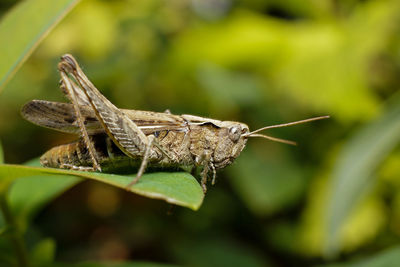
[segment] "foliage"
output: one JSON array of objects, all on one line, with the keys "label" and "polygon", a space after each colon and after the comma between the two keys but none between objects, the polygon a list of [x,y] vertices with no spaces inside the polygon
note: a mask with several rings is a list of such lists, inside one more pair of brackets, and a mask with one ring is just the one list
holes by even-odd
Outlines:
[{"label": "foliage", "polygon": [[[107,266],[116,259],[121,262],[114,266],[139,266],[157,262],[195,266],[228,264],[234,266],[393,266],[399,261],[400,213],[399,89],[400,83],[400,0],[337,1],[183,0],[64,1],[26,0],[13,6],[13,0],[0,3],[0,57],[0,85],[3,89],[0,98],[0,134],[3,146],[0,150],[0,185],[3,210],[14,216],[2,218],[3,229],[0,238],[0,262],[16,264],[15,244],[19,243],[29,259],[41,265],[74,263],[78,266]],[[204,199],[197,182],[187,173],[145,174],[143,185],[155,178],[158,188],[146,188],[152,191],[163,190],[163,199],[181,199],[182,205],[198,211],[176,208],[169,214],[165,203],[139,197],[109,185],[115,179],[122,179],[119,187],[123,187],[129,177],[86,173],[3,164],[3,149],[5,162],[19,164],[36,157],[55,145],[66,143],[76,138],[31,125],[19,117],[20,107],[32,98],[63,102],[58,86],[57,61],[63,53],[72,53],[94,83],[117,107],[191,114],[247,123],[252,128],[329,114],[332,119],[273,131],[270,135],[298,141],[299,147],[291,147],[253,138],[234,164],[218,175],[218,182],[209,191]],[[145,194],[138,184],[134,191]]]},{"label": "foliage", "polygon": [[[2,58],[3,62],[0,66],[0,89],[2,89],[6,83],[13,75],[28,57],[45,36],[57,23],[79,0],[64,0],[60,1],[38,0],[32,0],[26,1],[10,12],[2,19],[0,26],[0,38],[2,41],[0,44],[0,49],[2,52]],[[41,12],[38,14],[38,9]]]},{"label": "foliage", "polygon": [[394,147],[399,142],[400,134],[400,93],[391,102],[387,104],[388,110],[375,122],[369,124],[353,136],[339,156],[333,171],[332,192],[331,202],[327,209],[328,219],[327,245],[326,246],[327,254],[333,254],[337,253],[337,246],[340,246],[340,241],[335,239],[340,238],[338,233],[349,212],[353,209],[355,204],[371,186],[374,181],[374,170]]},{"label": "foliage", "polygon": [[[37,201],[29,198],[29,193],[34,193],[37,199],[39,191],[46,192],[45,187],[49,185],[48,191],[52,192],[55,190],[54,186],[59,186],[63,189],[75,184],[79,181],[76,177],[91,179],[105,183],[151,198],[162,199],[170,203],[190,208],[196,210],[200,207],[203,197],[202,189],[193,177],[187,173],[182,172],[172,173],[152,173],[143,175],[140,182],[127,189],[127,185],[131,182],[134,177],[100,173],[76,171],[67,170],[15,165],[7,164],[2,164],[0,167],[0,175],[2,182],[1,188],[6,188],[10,183],[15,182],[13,189],[10,193],[10,197],[21,205],[31,205]],[[17,182],[16,179],[24,177],[33,177],[40,175],[41,179],[37,181],[32,181]],[[56,177],[60,177],[64,180],[54,182]],[[25,209],[22,206],[15,209]],[[48,176],[52,179],[44,179]]]}]

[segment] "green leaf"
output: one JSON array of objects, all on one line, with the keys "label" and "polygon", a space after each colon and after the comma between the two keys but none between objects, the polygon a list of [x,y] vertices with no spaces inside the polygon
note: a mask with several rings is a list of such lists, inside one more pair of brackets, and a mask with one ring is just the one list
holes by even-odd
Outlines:
[{"label": "green leaf", "polygon": [[373,173],[377,167],[400,140],[400,95],[397,95],[390,103],[385,113],[378,119],[374,122],[366,126],[357,133],[351,139],[345,146],[342,151],[338,156],[338,160],[334,168],[333,173],[332,190],[327,208],[327,238],[325,246],[325,252],[327,256],[334,256],[338,252],[340,240],[340,230],[348,215],[364,194],[373,181]]},{"label": "green leaf", "polygon": [[[16,179],[8,194],[8,201],[13,214],[17,219],[22,230],[26,228],[31,218],[41,207],[59,195],[82,180],[74,176],[58,175],[58,180],[53,177],[33,176],[28,179]],[[35,159],[26,163],[30,166],[40,166],[39,160]],[[0,215],[0,225],[4,224]]]},{"label": "green leaf", "polygon": [[[190,208],[197,211],[203,200],[204,195],[200,186],[194,177],[187,173],[183,172],[160,172],[158,173],[151,173],[143,175],[139,182],[131,187],[129,191],[146,197],[165,200],[170,203]],[[41,176],[42,178],[47,176],[51,179],[55,179],[60,176],[79,177],[103,182],[126,190],[127,185],[132,181],[133,176],[126,176],[110,174],[67,170],[46,168],[7,164],[0,164],[0,191],[6,189],[9,184],[18,178],[24,177]]]},{"label": "green leaf", "polygon": [[4,16],[0,23],[0,76],[0,91],[10,79],[38,45],[50,31],[80,0],[30,0],[28,1],[23,1]]},{"label": "green leaf", "polygon": [[8,195],[9,204],[14,215],[22,225],[24,228],[32,217],[33,217],[40,208],[67,190],[81,181],[81,179],[72,176],[60,175],[56,175],[52,176],[30,176],[29,179],[16,179]]},{"label": "green leaf", "polygon": [[323,265],[319,267],[371,267],[394,266],[398,266],[400,261],[400,247],[398,246],[391,248],[383,251],[374,255],[358,261],[345,263],[335,264],[333,264]]}]

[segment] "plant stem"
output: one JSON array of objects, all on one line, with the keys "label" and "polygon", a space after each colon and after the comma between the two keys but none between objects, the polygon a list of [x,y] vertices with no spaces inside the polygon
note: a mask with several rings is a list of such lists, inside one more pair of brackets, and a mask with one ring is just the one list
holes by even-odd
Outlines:
[{"label": "plant stem", "polygon": [[28,258],[27,253],[23,239],[16,222],[15,219],[10,210],[9,207],[5,194],[0,194],[0,208],[4,218],[6,225],[7,228],[11,229],[10,234],[10,241],[13,243],[15,251],[17,255],[18,265],[22,267],[24,267],[28,266]]}]

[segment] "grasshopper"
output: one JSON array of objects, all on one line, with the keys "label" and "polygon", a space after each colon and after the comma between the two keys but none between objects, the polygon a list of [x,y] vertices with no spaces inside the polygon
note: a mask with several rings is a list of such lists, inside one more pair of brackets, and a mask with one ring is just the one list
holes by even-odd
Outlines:
[{"label": "grasshopper", "polygon": [[201,171],[201,185],[205,193],[207,189],[206,185],[210,171],[212,175],[212,184],[216,183],[216,171],[230,165],[239,155],[244,148],[249,137],[259,137],[271,140],[294,145],[294,142],[265,135],[258,133],[268,129],[289,126],[327,118],[330,116],[324,116],[288,123],[264,127],[251,132],[246,124],[232,121],[223,121],[191,115],[175,115],[167,111],[163,113],[146,111],[119,109],[100,93],[84,73],[73,56],[67,54],[62,56],[58,68],[61,76],[60,87],[71,103],[52,102],[41,100],[33,100],[24,105],[21,112],[23,117],[34,124],[67,133],[80,134],[80,138],[75,142],[54,147],[40,157],[41,166],[88,171],[112,172],[129,171],[134,168],[138,169],[137,175],[128,186],[128,188],[138,181],[147,167],[152,168],[191,168],[195,170],[198,166]]}]

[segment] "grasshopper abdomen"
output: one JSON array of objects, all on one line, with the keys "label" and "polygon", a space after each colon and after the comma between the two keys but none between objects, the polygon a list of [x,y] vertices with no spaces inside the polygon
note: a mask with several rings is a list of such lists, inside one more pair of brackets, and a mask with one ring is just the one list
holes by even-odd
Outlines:
[{"label": "grasshopper abdomen", "polygon": [[[42,166],[48,167],[73,169],[78,170],[90,170],[93,165],[93,161],[85,144],[82,139],[75,142],[54,147],[41,156],[40,161]],[[119,150],[106,135],[102,134],[96,135],[90,137],[97,155],[99,163],[104,171],[111,172],[118,170],[121,172],[137,169],[137,166],[140,165],[141,159],[140,157],[128,157]]]}]

